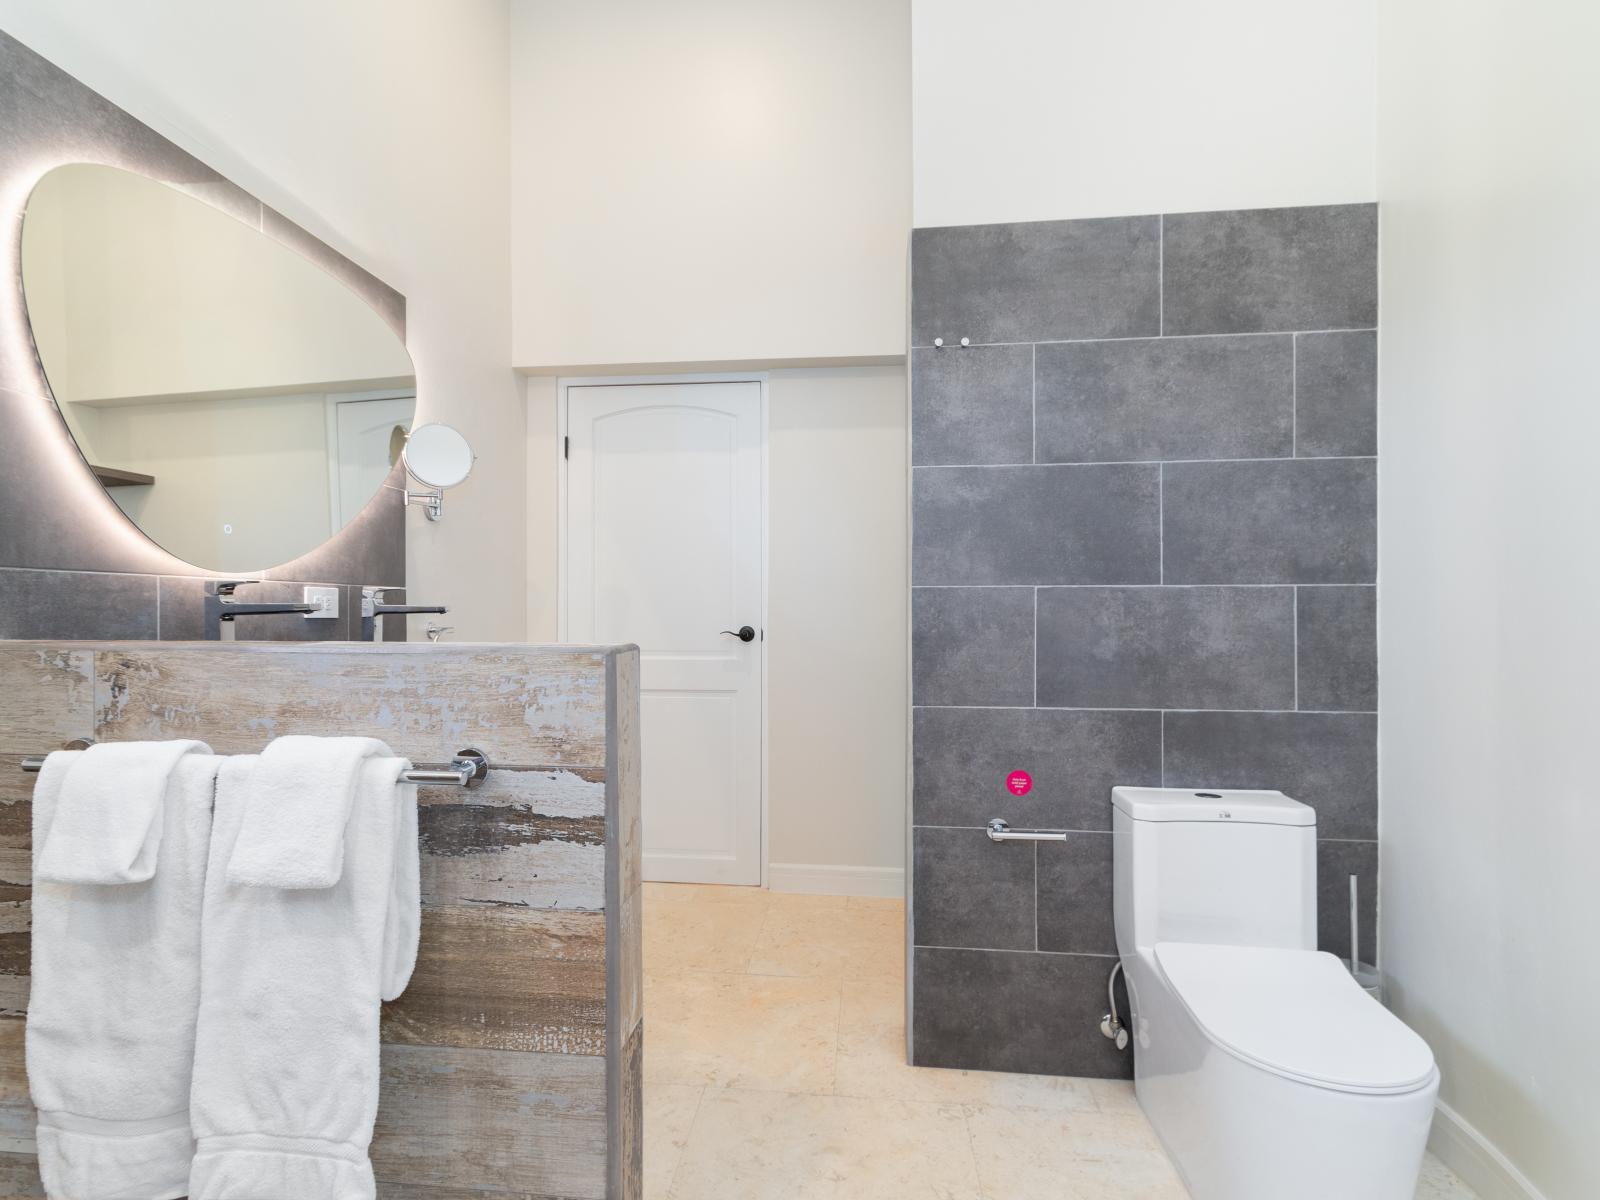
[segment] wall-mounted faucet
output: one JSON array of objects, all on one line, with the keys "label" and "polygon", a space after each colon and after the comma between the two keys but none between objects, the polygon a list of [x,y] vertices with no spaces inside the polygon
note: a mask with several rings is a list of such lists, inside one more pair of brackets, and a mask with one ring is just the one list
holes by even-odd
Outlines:
[{"label": "wall-mounted faucet", "polygon": [[316,605],[305,603],[281,602],[249,603],[233,599],[237,587],[262,582],[258,580],[211,580],[206,583],[204,602],[204,623],[206,640],[236,641],[235,621],[238,617],[293,614],[306,615],[319,611]]},{"label": "wall-mounted faucet", "polygon": [[404,590],[397,587],[363,587],[361,591],[361,641],[380,641],[380,618],[388,615],[427,614],[443,615],[449,610],[444,606],[391,605],[383,603],[381,598],[386,592]]}]

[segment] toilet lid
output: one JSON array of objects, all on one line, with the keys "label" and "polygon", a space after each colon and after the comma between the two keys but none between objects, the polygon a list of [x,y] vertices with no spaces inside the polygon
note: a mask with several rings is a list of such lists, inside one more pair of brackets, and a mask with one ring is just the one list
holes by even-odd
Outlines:
[{"label": "toilet lid", "polygon": [[1435,1065],[1428,1044],[1358,986],[1341,961],[1330,954],[1291,949],[1164,943],[1155,948],[1155,958],[1190,1014],[1213,1041],[1235,1055],[1270,1071],[1333,1089],[1368,1092],[1410,1091],[1430,1080]]}]

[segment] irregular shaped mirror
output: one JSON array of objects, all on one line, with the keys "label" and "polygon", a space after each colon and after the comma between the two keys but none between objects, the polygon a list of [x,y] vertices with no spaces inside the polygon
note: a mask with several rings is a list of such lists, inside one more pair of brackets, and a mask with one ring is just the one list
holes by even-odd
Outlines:
[{"label": "irregular shaped mirror", "polygon": [[347,524],[376,493],[403,451],[415,408],[414,368],[402,341],[361,297],[289,248],[214,207],[153,179],[100,165],[69,165],[47,173],[30,196],[22,232],[23,285],[35,341],[58,408],[89,465],[121,509],[152,539],[176,556],[207,570],[235,572],[261,570],[304,555]]}]

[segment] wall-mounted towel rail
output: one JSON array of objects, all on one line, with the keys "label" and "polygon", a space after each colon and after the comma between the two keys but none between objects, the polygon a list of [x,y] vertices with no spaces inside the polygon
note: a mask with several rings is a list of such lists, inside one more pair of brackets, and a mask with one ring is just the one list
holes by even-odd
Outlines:
[{"label": "wall-mounted towel rail", "polygon": [[[448,765],[443,767],[410,769],[400,774],[401,781],[420,784],[466,787],[487,777],[489,764],[485,755],[476,749],[468,748],[457,752]],[[43,768],[45,756],[30,756],[22,759],[21,768],[24,772],[37,773]],[[83,748],[80,743],[69,748]]]},{"label": "wall-mounted towel rail", "polygon": [[988,837],[993,841],[1023,840],[1028,841],[1065,841],[1069,835],[1064,831],[1012,831],[1007,822],[999,818],[995,818],[988,823],[987,830]]}]

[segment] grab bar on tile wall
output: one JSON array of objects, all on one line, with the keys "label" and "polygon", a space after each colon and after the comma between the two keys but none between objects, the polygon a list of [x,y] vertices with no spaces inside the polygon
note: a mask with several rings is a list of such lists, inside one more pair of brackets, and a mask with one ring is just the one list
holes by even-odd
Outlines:
[{"label": "grab bar on tile wall", "polygon": [[[489,771],[489,761],[480,751],[471,748],[458,751],[447,766],[436,768],[413,768],[401,773],[399,781],[418,784],[466,787],[485,778]],[[22,759],[21,768],[24,772],[38,773],[44,765],[45,756],[30,756]],[[86,743],[80,742],[67,747],[71,749],[82,749]]]},{"label": "grab bar on tile wall", "polygon": [[1034,841],[1065,841],[1069,835],[1064,831],[1012,831],[1007,822],[999,818],[995,818],[988,823],[987,832],[989,839],[996,842],[1013,840]]}]

